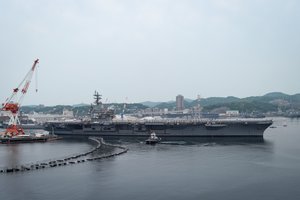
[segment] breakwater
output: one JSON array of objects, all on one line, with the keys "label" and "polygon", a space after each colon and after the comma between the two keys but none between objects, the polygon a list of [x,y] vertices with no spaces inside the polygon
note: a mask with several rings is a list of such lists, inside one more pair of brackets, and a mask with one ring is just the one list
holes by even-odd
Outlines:
[{"label": "breakwater", "polygon": [[[94,142],[96,146],[90,150],[90,151],[73,155],[66,156],[62,158],[58,158],[52,159],[45,161],[40,161],[28,164],[24,164],[16,166],[10,167],[1,168],[0,173],[9,173],[20,172],[36,170],[58,167],[77,164],[92,161],[104,159],[120,155],[126,153],[128,150],[128,148],[118,145],[111,144],[107,143],[101,138],[90,137],[89,139]],[[115,151],[108,153],[103,154],[101,150],[101,148],[106,146],[107,147],[111,147],[117,149],[119,149],[119,151]]]}]

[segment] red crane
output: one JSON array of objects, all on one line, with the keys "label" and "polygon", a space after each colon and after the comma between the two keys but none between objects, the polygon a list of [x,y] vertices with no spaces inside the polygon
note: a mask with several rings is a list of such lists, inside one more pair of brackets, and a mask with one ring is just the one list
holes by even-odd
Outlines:
[{"label": "red crane", "polygon": [[[36,66],[39,62],[39,59],[36,59],[33,64],[31,68],[17,88],[13,89],[13,91],[12,95],[8,98],[6,100],[2,105],[2,109],[0,110],[7,111],[10,113],[10,120],[8,126],[5,131],[4,134],[6,136],[11,136],[24,135],[24,131],[22,127],[20,126],[20,122],[18,116],[22,101],[29,88],[33,74],[36,68]],[[17,97],[21,92],[21,95],[18,99]],[[20,90],[21,86],[23,88]]]}]

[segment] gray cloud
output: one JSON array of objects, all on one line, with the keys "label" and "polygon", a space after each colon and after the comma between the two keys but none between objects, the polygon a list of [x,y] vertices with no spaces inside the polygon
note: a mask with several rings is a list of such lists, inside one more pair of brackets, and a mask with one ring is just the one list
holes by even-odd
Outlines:
[{"label": "gray cloud", "polygon": [[0,99],[4,100],[23,77],[35,58],[40,58],[40,67],[38,72],[40,93],[35,94],[32,87],[23,104],[70,104],[82,102],[90,102],[92,93],[96,89],[111,101],[123,102],[127,96],[129,101],[134,102],[148,100],[169,100],[179,93],[191,98],[196,98],[197,93],[203,96],[225,96],[232,95],[239,96],[260,95],[272,91],[280,91],[293,94],[300,91],[298,80],[300,59],[298,55],[300,48],[300,21],[299,2],[291,0],[283,1],[238,1],[234,0],[190,1],[165,0],[159,1],[104,1],[99,0],[81,1],[0,1],[0,21],[1,31],[0,46],[1,60],[0,73],[2,77],[0,81]]}]

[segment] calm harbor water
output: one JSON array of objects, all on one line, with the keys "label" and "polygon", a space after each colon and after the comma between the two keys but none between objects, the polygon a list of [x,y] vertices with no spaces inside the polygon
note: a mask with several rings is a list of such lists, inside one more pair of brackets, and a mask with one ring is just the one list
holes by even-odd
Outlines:
[{"label": "calm harbor water", "polygon": [[[275,119],[274,125],[278,128],[267,128],[263,139],[194,139],[175,141],[165,141],[165,143],[153,146],[145,145],[139,139],[128,140],[124,139],[111,141],[129,147],[128,153],[109,159],[84,163],[75,165],[13,174],[0,174],[0,199],[12,200],[17,199],[41,199],[45,200],[60,199],[72,200],[87,199],[152,199],[224,199],[298,199],[300,195],[300,119],[286,119]],[[45,143],[6,145],[0,145],[0,167],[26,163],[53,158],[58,158],[68,155],[89,150],[93,144],[86,140],[62,140],[53,142]]]}]

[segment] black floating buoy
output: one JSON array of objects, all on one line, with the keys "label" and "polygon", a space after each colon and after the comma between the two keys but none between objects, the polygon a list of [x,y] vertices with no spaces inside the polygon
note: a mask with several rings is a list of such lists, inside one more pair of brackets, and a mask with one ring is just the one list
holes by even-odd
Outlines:
[{"label": "black floating buoy", "polygon": [[5,172],[9,173],[13,172],[13,169],[9,168],[5,170],[7,171]]}]

